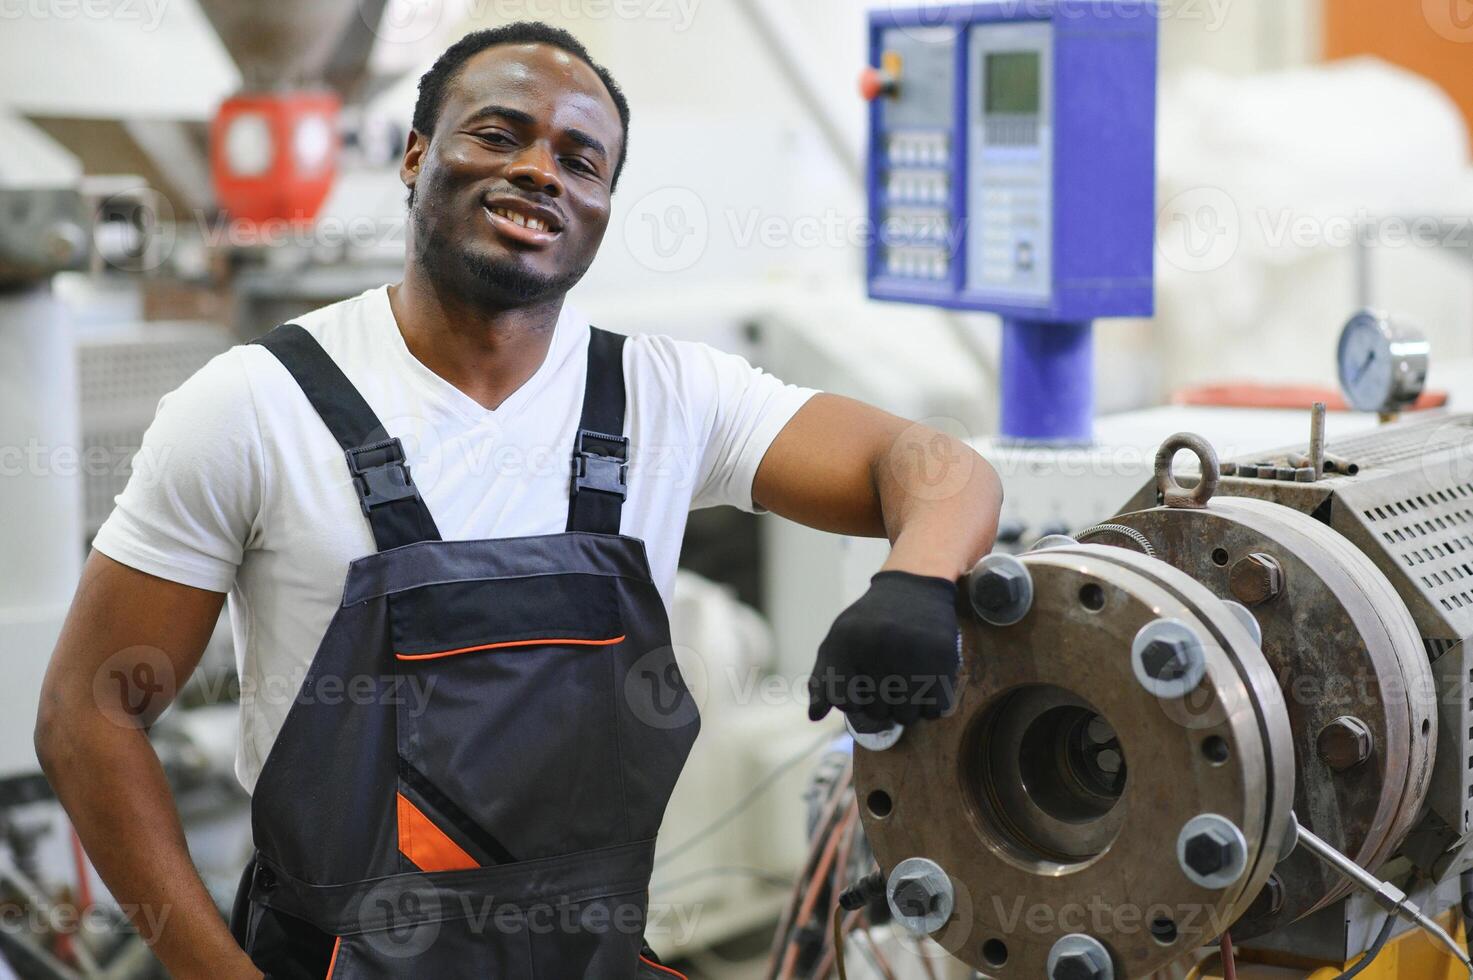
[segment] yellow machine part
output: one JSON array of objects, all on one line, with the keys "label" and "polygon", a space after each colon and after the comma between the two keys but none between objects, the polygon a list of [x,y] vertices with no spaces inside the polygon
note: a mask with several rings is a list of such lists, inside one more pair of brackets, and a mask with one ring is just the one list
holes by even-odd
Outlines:
[{"label": "yellow machine part", "polygon": [[[1467,980],[1467,970],[1422,929],[1412,929],[1388,942],[1372,964],[1357,976],[1357,980]],[[1333,980],[1358,961],[1360,957],[1343,964],[1326,964],[1314,968],[1288,963],[1273,955],[1238,949],[1235,959],[1238,980]],[[1465,948],[1467,940],[1458,909],[1452,909],[1438,918],[1438,922]],[[1187,974],[1195,980],[1222,980],[1223,976],[1218,956],[1214,955],[1202,963],[1196,972]]]}]

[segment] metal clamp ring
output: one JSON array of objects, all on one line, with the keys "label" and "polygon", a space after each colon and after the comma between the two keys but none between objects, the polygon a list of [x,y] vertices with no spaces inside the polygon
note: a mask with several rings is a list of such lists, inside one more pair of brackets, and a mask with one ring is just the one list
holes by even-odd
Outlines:
[{"label": "metal clamp ring", "polygon": [[[1163,442],[1155,457],[1155,481],[1164,505],[1168,507],[1191,508],[1204,508],[1219,486],[1220,478],[1220,465],[1214,449],[1203,437],[1193,433],[1180,432],[1171,436]],[[1201,479],[1190,492],[1177,482],[1172,472],[1172,462],[1176,453],[1183,449],[1191,451],[1198,457],[1201,469]]]}]

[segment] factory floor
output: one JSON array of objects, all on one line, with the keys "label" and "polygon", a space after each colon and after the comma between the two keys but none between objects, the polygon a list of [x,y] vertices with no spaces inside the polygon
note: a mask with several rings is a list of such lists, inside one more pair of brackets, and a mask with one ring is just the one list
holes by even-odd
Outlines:
[{"label": "factory floor", "polygon": [[671,967],[685,974],[689,980],[760,980],[764,977],[771,934],[768,930],[758,930],[702,951],[697,955],[672,962]]},{"label": "factory floor", "polygon": [[704,960],[705,968],[684,960],[674,968],[684,973],[689,980],[762,980],[765,976],[766,959],[764,954],[748,961],[739,963]]}]

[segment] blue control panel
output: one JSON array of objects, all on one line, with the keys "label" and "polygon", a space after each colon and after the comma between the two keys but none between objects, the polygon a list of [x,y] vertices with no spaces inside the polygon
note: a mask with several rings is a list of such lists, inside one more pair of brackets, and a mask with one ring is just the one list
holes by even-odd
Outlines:
[{"label": "blue control panel", "polygon": [[868,192],[873,231],[866,267],[870,297],[993,312],[1035,322],[1086,322],[1098,317],[1150,315],[1152,308],[1158,10],[1152,0],[994,0],[946,7],[875,10],[869,17],[871,67],[863,84],[871,100]]}]

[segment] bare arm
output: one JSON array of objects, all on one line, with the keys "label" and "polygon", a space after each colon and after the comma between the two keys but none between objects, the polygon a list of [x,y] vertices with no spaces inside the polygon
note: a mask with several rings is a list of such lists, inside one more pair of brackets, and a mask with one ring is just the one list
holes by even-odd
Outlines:
[{"label": "bare arm", "polygon": [[883,568],[954,580],[992,548],[1003,493],[996,472],[973,450],[953,437],[844,397],[819,393],[801,408],[772,444],[759,467],[753,489],[755,502],[782,516],[819,529],[849,534],[890,538],[893,550]]},{"label": "bare arm", "polygon": [[959,440],[846,398],[817,394],[791,419],[766,453],[754,480],[754,500],[771,511],[816,528],[857,535],[887,536],[893,544],[889,557],[864,594],[839,615],[820,647],[809,683],[809,717],[817,722],[835,707],[853,718],[908,724],[945,714],[954,702],[958,665],[957,578],[993,546],[1002,494],[998,476],[984,460]]},{"label": "bare arm", "polygon": [[190,859],[181,824],[163,769],[145,733],[197,666],[221,609],[224,594],[179,585],[135,570],[95,552],[89,558],[44,681],[35,736],[36,749],[43,768],[103,880],[173,977],[183,980],[261,977],[227,929]]}]

